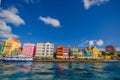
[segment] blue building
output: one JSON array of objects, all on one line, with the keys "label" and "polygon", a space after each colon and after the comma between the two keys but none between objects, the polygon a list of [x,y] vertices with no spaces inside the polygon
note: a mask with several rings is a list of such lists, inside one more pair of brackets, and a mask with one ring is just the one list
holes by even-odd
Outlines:
[{"label": "blue building", "polygon": [[3,42],[0,42],[0,54],[2,52],[3,48]]},{"label": "blue building", "polygon": [[86,57],[90,57],[90,51],[86,50],[85,49],[84,54]]}]

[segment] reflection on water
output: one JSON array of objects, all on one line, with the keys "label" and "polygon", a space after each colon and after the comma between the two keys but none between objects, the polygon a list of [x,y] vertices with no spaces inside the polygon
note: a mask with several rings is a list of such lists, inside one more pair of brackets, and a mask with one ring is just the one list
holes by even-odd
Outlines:
[{"label": "reflection on water", "polygon": [[62,63],[42,62],[31,62],[27,63],[0,63],[0,80],[120,80],[120,64],[119,62],[113,63],[82,63],[78,62],[74,63]]}]

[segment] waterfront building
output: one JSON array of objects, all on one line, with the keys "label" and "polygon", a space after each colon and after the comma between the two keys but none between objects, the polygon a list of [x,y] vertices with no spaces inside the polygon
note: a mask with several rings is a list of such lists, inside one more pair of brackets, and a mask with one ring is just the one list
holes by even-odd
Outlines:
[{"label": "waterfront building", "polygon": [[64,53],[63,46],[62,45],[58,45],[56,49],[56,58],[63,58]]},{"label": "waterfront building", "polygon": [[101,54],[100,50],[96,47],[92,47],[91,50],[91,56],[96,58],[100,56]]},{"label": "waterfront building", "polygon": [[57,58],[61,58],[66,59],[64,58],[69,58],[69,49],[68,48],[64,46],[64,48],[62,45],[58,45],[56,49],[56,56]]},{"label": "waterfront building", "polygon": [[27,43],[26,42],[23,46],[22,55],[24,55],[26,57],[30,57],[35,56],[36,47],[35,44]]},{"label": "waterfront building", "polygon": [[2,52],[3,55],[12,56],[12,52],[16,49],[20,48],[21,46],[21,45],[20,41],[14,38],[10,38],[4,42],[4,46]]},{"label": "waterfront building", "polygon": [[3,46],[4,42],[0,42],[0,55],[2,51],[3,50]]},{"label": "waterfront building", "polygon": [[67,47],[63,47],[63,58],[69,58],[69,49]]},{"label": "waterfront building", "polygon": [[110,45],[105,47],[106,52],[116,52],[116,48],[114,46]]},{"label": "waterfront building", "polygon": [[86,57],[90,57],[91,55],[89,50],[85,49],[84,52],[84,56]]},{"label": "waterfront building", "polygon": [[18,56],[22,54],[22,48],[18,48],[16,49],[12,52],[12,56]]},{"label": "waterfront building", "polygon": [[78,58],[83,57],[84,57],[83,51],[82,50],[78,50],[77,58],[78,56]]},{"label": "waterfront building", "polygon": [[78,54],[78,48],[77,48],[73,46],[73,47],[70,48],[70,57],[73,58]]},{"label": "waterfront building", "polygon": [[92,49],[89,45],[86,49],[91,53]]},{"label": "waterfront building", "polygon": [[36,57],[43,58],[53,58],[54,56],[54,44],[49,42],[45,43],[37,43],[36,50]]}]

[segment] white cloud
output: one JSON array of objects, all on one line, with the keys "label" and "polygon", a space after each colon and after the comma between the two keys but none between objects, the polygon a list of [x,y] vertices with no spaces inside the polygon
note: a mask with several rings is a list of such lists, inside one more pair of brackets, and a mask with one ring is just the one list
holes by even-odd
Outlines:
[{"label": "white cloud", "polygon": [[0,21],[0,38],[7,38],[11,37],[18,38],[18,36],[12,33],[11,28],[12,27],[7,26],[5,22]]},{"label": "white cloud", "polygon": [[88,46],[93,46],[95,44],[94,41],[95,40],[90,40],[88,44],[90,45]]},{"label": "white cloud", "polygon": [[83,0],[84,5],[85,9],[89,9],[90,7],[94,5],[98,5],[108,2],[110,0]]},{"label": "white cloud", "polygon": [[116,51],[120,51],[120,48],[118,47],[117,46]]},{"label": "white cloud", "polygon": [[43,17],[41,16],[38,18],[46,24],[48,24],[52,25],[52,26],[57,28],[60,27],[60,21],[54,18],[48,17]]},{"label": "white cloud", "polygon": [[104,45],[104,41],[100,39],[101,40],[88,40],[81,42],[81,46],[80,44],[81,47],[90,46],[96,46],[94,45],[99,46],[100,46]]},{"label": "white cloud", "polygon": [[14,7],[10,7],[12,8],[6,9],[8,10],[0,9],[0,20],[7,23],[11,23],[17,26],[22,25],[20,24],[25,24],[24,20],[17,14],[19,13],[18,10]]},{"label": "white cloud", "polygon": [[104,41],[103,40],[100,40],[96,41],[96,43],[98,46],[102,46],[104,43]]},{"label": "white cloud", "polygon": [[87,39],[86,41],[82,41],[80,45],[81,47],[86,46],[88,46],[88,42],[89,42]]},{"label": "white cloud", "polygon": [[116,47],[116,51],[120,51],[120,47]]}]

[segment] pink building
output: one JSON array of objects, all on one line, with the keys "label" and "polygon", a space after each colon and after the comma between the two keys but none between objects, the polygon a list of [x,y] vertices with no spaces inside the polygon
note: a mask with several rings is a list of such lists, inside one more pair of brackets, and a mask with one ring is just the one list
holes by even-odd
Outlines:
[{"label": "pink building", "polygon": [[69,49],[67,47],[63,47],[63,57],[65,58],[69,58]]},{"label": "pink building", "polygon": [[30,57],[35,56],[36,47],[35,44],[27,43],[26,42],[23,46],[22,54],[26,57]]}]

